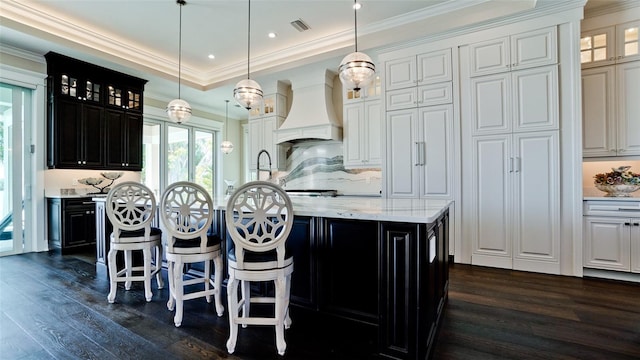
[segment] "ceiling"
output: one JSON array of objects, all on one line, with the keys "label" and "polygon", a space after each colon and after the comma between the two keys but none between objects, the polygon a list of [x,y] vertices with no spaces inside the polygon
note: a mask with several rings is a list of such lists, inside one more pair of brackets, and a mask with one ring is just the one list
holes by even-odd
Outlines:
[{"label": "ceiling", "polygon": [[[0,5],[0,45],[4,49],[20,49],[38,55],[53,51],[149,80],[145,88],[145,96],[167,102],[177,96],[180,20],[180,6],[173,0],[1,0]],[[251,2],[250,76],[264,86],[279,80],[288,81],[288,74],[297,71],[302,72],[310,64],[336,70],[342,57],[354,50],[354,14],[351,0],[255,0]],[[236,82],[247,76],[248,0],[188,0],[182,8],[181,97],[191,103],[194,109],[224,115],[226,98],[232,100],[232,91]],[[406,41],[531,9],[544,0],[360,0],[362,7],[357,14],[358,50],[370,52],[393,43]],[[231,118],[246,118],[246,110],[230,105],[229,114]],[[309,30],[300,33],[289,23],[300,19],[309,25]],[[279,35],[274,40],[267,37],[269,31]],[[208,54],[214,54],[216,59],[209,59]]]}]

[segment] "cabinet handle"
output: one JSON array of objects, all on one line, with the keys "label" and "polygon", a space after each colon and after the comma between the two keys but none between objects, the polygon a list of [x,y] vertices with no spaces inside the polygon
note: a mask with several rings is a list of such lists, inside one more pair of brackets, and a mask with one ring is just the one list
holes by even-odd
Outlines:
[{"label": "cabinet handle", "polygon": [[421,148],[422,146],[421,153],[421,165],[423,165],[423,167],[426,163],[426,144],[425,142],[421,142]]},{"label": "cabinet handle", "polygon": [[415,153],[416,161],[414,165],[414,166],[418,166],[422,165],[420,163],[419,155],[420,149],[420,144],[419,142],[415,142]]},{"label": "cabinet handle", "polygon": [[631,223],[627,222],[625,222],[624,225],[627,226],[631,226]]},{"label": "cabinet handle", "polygon": [[512,173],[513,171],[513,159],[514,161],[513,157],[510,157],[509,162],[509,172]]},{"label": "cabinet handle", "polygon": [[80,165],[82,164],[82,161],[78,160],[80,161],[77,161],[77,164]]},{"label": "cabinet handle", "polygon": [[514,158],[516,159],[516,165],[515,172],[520,172],[521,168],[521,158],[519,157]]},{"label": "cabinet handle", "polygon": [[618,149],[618,152],[625,152],[625,149]]}]

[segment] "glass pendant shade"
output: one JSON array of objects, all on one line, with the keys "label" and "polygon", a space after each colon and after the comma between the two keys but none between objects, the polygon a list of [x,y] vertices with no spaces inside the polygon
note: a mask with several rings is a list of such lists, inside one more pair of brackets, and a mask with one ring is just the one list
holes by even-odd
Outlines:
[{"label": "glass pendant shade", "polygon": [[344,57],[339,67],[339,77],[344,86],[349,90],[359,90],[364,86],[368,85],[375,76],[375,66],[372,60],[368,55],[356,51]]},{"label": "glass pendant shade", "polygon": [[191,107],[187,101],[178,98],[173,100],[167,105],[166,112],[170,120],[177,124],[181,124],[187,122],[192,115],[192,111]]},{"label": "glass pendant shade", "polygon": [[221,151],[225,154],[228,154],[232,152],[234,148],[234,147],[231,141],[226,140],[222,142],[220,147]]},{"label": "glass pendant shade", "polygon": [[233,93],[234,97],[239,104],[248,110],[259,106],[262,101],[263,97],[263,92],[260,86],[256,81],[249,79],[243,79],[237,83]]}]

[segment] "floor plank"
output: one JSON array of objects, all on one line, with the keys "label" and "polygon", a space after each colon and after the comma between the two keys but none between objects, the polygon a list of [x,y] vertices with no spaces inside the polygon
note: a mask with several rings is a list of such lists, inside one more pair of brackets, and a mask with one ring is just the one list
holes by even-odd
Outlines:
[{"label": "floor plank", "polygon": [[[119,287],[115,305],[106,301],[109,285],[104,274],[97,274],[94,265],[87,256],[32,253],[0,258],[0,359],[290,359],[376,359],[376,328],[341,322],[335,319],[317,316],[292,306],[293,326],[286,332],[287,352],[283,358],[276,353],[274,333],[272,327],[251,327],[240,330],[236,354],[227,354],[225,345],[229,327],[227,316],[218,317],[213,306],[202,299],[186,301],[183,325],[179,328],[173,327],[173,313],[166,309],[168,289],[158,290],[153,282],[154,297],[150,303],[145,302],[142,284],[135,283],[129,292]],[[626,282],[547,275],[455,264],[451,266],[449,297],[433,359],[640,359],[640,284]]]}]

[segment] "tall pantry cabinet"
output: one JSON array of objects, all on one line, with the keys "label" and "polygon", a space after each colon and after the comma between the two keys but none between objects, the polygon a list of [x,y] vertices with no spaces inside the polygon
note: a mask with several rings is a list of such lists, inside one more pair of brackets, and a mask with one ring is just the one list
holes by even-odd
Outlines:
[{"label": "tall pantry cabinet", "polygon": [[462,156],[469,167],[463,167],[463,193],[467,190],[463,212],[464,226],[463,237],[472,243],[471,264],[559,274],[560,232],[560,171],[557,39],[556,26],[546,28],[470,44],[461,48],[462,86],[463,106],[467,106],[467,118],[463,119]]},{"label": "tall pantry cabinet", "polygon": [[453,90],[452,52],[451,48],[424,51],[408,49],[403,52],[386,54],[380,58],[384,59],[385,77],[385,108],[386,156],[385,195],[391,198],[433,198],[452,199],[453,193]]}]

